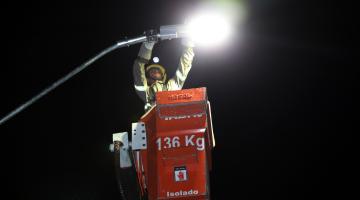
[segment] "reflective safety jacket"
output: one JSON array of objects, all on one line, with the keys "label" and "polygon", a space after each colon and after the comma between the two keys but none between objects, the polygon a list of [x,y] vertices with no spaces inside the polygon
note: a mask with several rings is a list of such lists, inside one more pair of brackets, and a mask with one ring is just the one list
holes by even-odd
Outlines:
[{"label": "reflective safety jacket", "polygon": [[185,47],[179,62],[178,67],[174,76],[168,80],[155,81],[152,85],[147,85],[147,80],[145,74],[145,66],[149,61],[151,57],[152,51],[146,48],[144,44],[142,44],[137,58],[134,63],[133,68],[134,81],[134,85],[136,92],[140,98],[144,101],[145,105],[145,111],[149,110],[151,107],[155,105],[155,96],[156,92],[161,91],[180,90],[183,86],[189,72],[191,68],[194,56],[193,47]]}]

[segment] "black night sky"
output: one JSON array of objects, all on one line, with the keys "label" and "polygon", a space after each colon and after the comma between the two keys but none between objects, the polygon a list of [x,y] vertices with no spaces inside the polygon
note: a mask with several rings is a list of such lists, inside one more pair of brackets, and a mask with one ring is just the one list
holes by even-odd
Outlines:
[{"label": "black night sky", "polygon": [[[247,13],[243,23],[236,24],[236,36],[229,45],[220,49],[209,49],[195,48],[196,55],[193,66],[184,88],[207,87],[209,99],[212,104],[214,130],[217,144],[213,156],[213,171],[211,175],[211,187],[212,199],[324,199],[333,197],[344,200],[354,194],[355,186],[351,182],[354,178],[355,165],[354,146],[355,118],[350,117],[356,103],[352,96],[356,91],[354,75],[350,70],[354,62],[352,29],[356,20],[351,17],[351,6],[339,1],[248,0],[242,1]],[[132,66],[140,45],[114,51],[0,127],[1,145],[1,170],[2,189],[14,199],[89,200],[121,199],[116,182],[112,155],[108,150],[114,132],[129,131],[131,126],[143,113],[143,103],[136,95],[133,87]],[[118,0],[98,1],[76,1],[65,0],[58,2],[13,1],[2,6],[2,41],[3,57],[0,72],[0,88],[1,92],[0,117],[4,115],[103,49],[119,40],[140,35],[146,30],[164,25],[183,23],[186,13],[199,7],[205,1],[185,0],[122,1]],[[153,54],[158,56],[170,74],[174,72],[181,50],[180,40],[157,43]],[[219,2],[241,2],[223,0]]]}]

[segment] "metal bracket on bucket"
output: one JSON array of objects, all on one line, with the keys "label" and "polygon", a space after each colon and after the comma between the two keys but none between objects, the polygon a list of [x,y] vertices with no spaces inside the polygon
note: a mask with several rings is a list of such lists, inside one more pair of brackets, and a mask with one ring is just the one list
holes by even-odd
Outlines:
[{"label": "metal bracket on bucket", "polygon": [[145,125],[143,122],[139,122],[135,123],[132,123],[132,150],[136,150],[147,149],[147,141]]}]

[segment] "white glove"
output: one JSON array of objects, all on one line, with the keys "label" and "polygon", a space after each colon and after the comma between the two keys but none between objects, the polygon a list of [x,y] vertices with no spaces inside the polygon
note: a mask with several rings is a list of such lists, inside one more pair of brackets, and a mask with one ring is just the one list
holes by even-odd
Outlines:
[{"label": "white glove", "polygon": [[149,50],[152,50],[155,44],[155,42],[144,42],[144,46]]},{"label": "white glove", "polygon": [[182,38],[181,44],[187,47],[195,47],[195,45],[194,41],[188,38]]},{"label": "white glove", "polygon": [[151,58],[152,50],[156,42],[143,42],[138,54],[138,56],[143,58],[147,60],[150,60]]}]

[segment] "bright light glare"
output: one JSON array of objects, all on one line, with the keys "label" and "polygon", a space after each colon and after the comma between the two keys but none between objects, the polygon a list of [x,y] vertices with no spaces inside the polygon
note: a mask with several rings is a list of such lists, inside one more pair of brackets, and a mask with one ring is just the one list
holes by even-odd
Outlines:
[{"label": "bright light glare", "polygon": [[154,63],[158,63],[159,62],[159,58],[158,57],[154,57],[153,60]]},{"label": "bright light glare", "polygon": [[187,23],[188,33],[189,31],[190,36],[195,43],[201,45],[217,45],[224,42],[227,38],[228,39],[231,33],[231,28],[229,22],[225,17],[218,15],[210,13],[206,13],[194,17],[192,20]]}]

